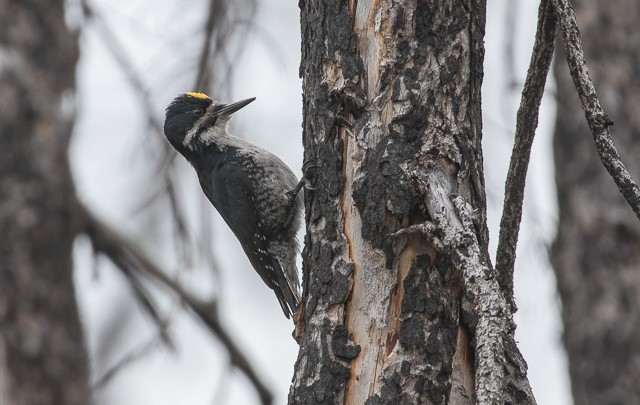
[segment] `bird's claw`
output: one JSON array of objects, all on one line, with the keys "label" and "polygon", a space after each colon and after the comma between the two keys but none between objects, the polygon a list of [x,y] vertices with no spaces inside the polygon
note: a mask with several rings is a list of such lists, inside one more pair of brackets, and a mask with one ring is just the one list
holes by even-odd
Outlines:
[{"label": "bird's claw", "polygon": [[303,187],[308,190],[315,190],[318,188],[312,185],[317,182],[316,174],[311,172],[311,169],[319,168],[319,165],[309,164],[312,162],[308,160],[303,163],[303,175],[298,183],[295,188],[285,193],[288,199],[294,200],[297,195],[302,188]]},{"label": "bird's claw", "polygon": [[302,171],[303,169],[303,175],[301,180],[304,184],[304,187],[309,190],[316,190],[315,184],[317,183],[317,173],[313,170],[321,167],[313,162],[312,160],[308,160],[303,163]]}]

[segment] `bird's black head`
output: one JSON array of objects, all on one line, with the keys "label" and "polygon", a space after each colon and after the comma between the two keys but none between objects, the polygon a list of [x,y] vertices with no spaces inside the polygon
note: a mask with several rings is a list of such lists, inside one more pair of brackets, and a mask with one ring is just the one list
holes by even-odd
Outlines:
[{"label": "bird's black head", "polygon": [[227,105],[216,103],[205,94],[192,92],[182,94],[175,98],[167,108],[164,126],[164,132],[169,142],[175,149],[186,157],[191,152],[198,152],[203,145],[211,141],[211,137],[225,132],[227,122],[231,114],[252,102],[255,98],[248,99]]},{"label": "bird's black head", "polygon": [[202,118],[209,107],[213,104],[213,100],[203,93],[196,93],[192,92],[182,94],[175,98],[167,107],[164,126],[164,132],[167,139],[172,146],[178,151],[182,153],[186,150],[186,146],[184,142],[188,132],[194,128],[198,122]]}]

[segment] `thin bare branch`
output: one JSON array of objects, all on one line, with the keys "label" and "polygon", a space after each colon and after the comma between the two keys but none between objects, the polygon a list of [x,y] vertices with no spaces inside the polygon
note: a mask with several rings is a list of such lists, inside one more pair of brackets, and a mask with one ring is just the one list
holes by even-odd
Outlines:
[{"label": "thin bare branch", "polygon": [[[235,17],[232,8],[233,3],[220,0],[209,0],[209,7],[206,21],[204,27],[204,39],[199,56],[194,85],[194,89],[200,91],[207,91],[215,89],[218,93],[222,90],[228,90],[234,67],[243,49],[243,42],[246,41],[248,28],[244,22],[249,20],[255,11],[255,2],[251,0],[245,1],[242,7],[242,13],[246,14],[246,17]],[[235,53],[229,58],[229,51],[235,49]],[[216,73],[216,78],[211,77],[214,69]]]},{"label": "thin bare branch", "polygon": [[173,349],[176,347],[167,332],[168,326],[168,322],[160,313],[157,305],[151,294],[143,283],[131,272],[135,265],[132,263],[127,263],[129,259],[121,255],[116,251],[103,251],[96,249],[107,256],[122,272],[127,279],[128,283],[137,301],[149,316],[156,326],[158,333],[164,342],[169,348]]},{"label": "thin bare branch", "polygon": [[161,334],[156,334],[155,336],[140,345],[124,356],[116,363],[111,367],[99,378],[92,384],[92,388],[95,390],[103,388],[121,371],[135,362],[143,358],[150,353],[156,348],[161,345],[163,339]]},{"label": "thin bare branch", "polygon": [[150,99],[146,86],[135,70],[123,47],[99,13],[93,8],[87,0],[80,0],[83,12],[86,19],[94,23],[105,44],[109,49],[117,62],[128,77],[131,85],[139,97],[140,103],[148,118],[148,122],[151,128],[161,136],[163,135],[163,125],[156,117],[154,113],[155,109]]},{"label": "thin bare branch", "polygon": [[[197,236],[202,254],[206,263],[211,270],[216,281],[215,285],[220,286],[220,278],[219,265],[213,252],[212,246],[214,246],[212,228],[211,224],[213,211],[211,205],[208,200],[201,198],[200,201],[200,228]],[[219,294],[222,290],[218,287],[215,294]]]},{"label": "thin bare branch", "polygon": [[167,154],[157,161],[153,170],[154,175],[160,180],[156,182],[152,182],[149,186],[145,196],[141,200],[133,210],[133,214],[137,214],[146,209],[153,203],[159,199],[168,192],[168,182],[172,181],[169,176],[173,170],[173,165],[176,159],[177,154],[173,151],[167,150]]},{"label": "thin bare branch", "polygon": [[216,20],[225,15],[223,8],[226,5],[224,1],[214,0],[209,0],[209,9],[204,29],[204,41],[200,54],[197,72],[195,81],[194,90],[205,90],[210,86],[209,79],[211,72],[209,62],[214,29],[216,25]]},{"label": "thin bare branch", "polygon": [[517,308],[513,296],[513,274],[519,230],[521,222],[525,183],[533,140],[538,123],[539,110],[548,74],[553,56],[557,24],[556,18],[550,0],[542,0],[539,9],[538,24],[535,42],[517,116],[516,130],[513,149],[505,186],[505,197],[500,228],[500,233],[496,257],[496,267],[501,290],[514,313]]},{"label": "thin bare branch", "polygon": [[585,112],[585,116],[593,136],[598,153],[605,168],[615,182],[618,188],[636,215],[640,220],[640,189],[631,176],[621,160],[610,134],[609,128],[613,123],[604,111],[599,100],[584,57],[584,53],[574,11],[568,0],[551,0],[556,11],[564,42],[565,53],[571,75],[583,108]]},{"label": "thin bare branch", "polygon": [[182,301],[192,312],[223,345],[229,354],[231,364],[245,375],[255,388],[263,405],[267,405],[272,403],[273,396],[265,383],[261,380],[248,359],[221,324],[218,317],[216,301],[205,302],[194,297],[179,284],[167,275],[136,243],[125,236],[120,234],[105,223],[96,218],[91,212],[84,208],[85,218],[85,232],[90,237],[95,249],[104,252],[118,252],[132,259],[133,270],[158,282],[178,296]]},{"label": "thin bare branch", "polygon": [[[180,247],[181,251],[181,257],[190,265],[192,262],[192,248],[190,242],[190,235],[189,228],[187,224],[187,220],[183,212],[180,207],[179,197],[173,180],[170,178],[166,180],[166,193],[169,200],[171,212],[172,212],[175,225],[176,233],[175,239],[176,245]],[[170,176],[171,172],[166,174]]]},{"label": "thin bare branch", "polygon": [[94,252],[102,254],[112,262],[122,273],[127,280],[127,285],[130,287],[134,297],[139,304],[155,325],[161,338],[168,347],[174,348],[174,344],[167,332],[168,323],[161,315],[153,297],[146,287],[134,273],[136,264],[128,252],[113,245],[103,245],[95,243],[95,239],[91,237],[92,235],[88,233]]}]

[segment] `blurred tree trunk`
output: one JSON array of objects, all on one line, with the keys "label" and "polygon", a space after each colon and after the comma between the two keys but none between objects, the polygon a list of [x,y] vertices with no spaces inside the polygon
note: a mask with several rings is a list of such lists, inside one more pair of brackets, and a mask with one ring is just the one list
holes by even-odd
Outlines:
[{"label": "blurred tree trunk", "polygon": [[[289,399],[290,404],[474,404],[484,386],[478,383],[478,365],[483,361],[475,332],[481,315],[470,309],[484,298],[505,302],[497,286],[487,251],[488,239],[481,142],[482,130],[480,95],[483,74],[485,1],[424,1],[366,2],[326,0],[302,2],[302,60],[300,73],[303,78],[305,159],[319,165],[317,191],[307,191],[307,236],[304,255],[305,304],[298,330],[301,346]],[[478,264],[487,270],[480,278],[493,280],[494,289],[484,297],[468,296],[468,285],[455,254],[437,252],[419,233],[401,237],[391,235],[409,226],[433,219],[433,210],[425,208],[425,197],[407,174],[414,171],[452,182],[443,198],[458,194],[476,211],[471,232],[480,247]],[[502,391],[493,403],[535,403],[526,378],[526,365],[512,339],[510,311],[504,305],[501,316],[507,326],[498,331],[503,351],[490,354],[500,359],[494,371],[482,375]],[[428,182],[427,193],[437,184]]]},{"label": "blurred tree trunk", "polygon": [[[554,143],[559,209],[558,234],[551,251],[551,259],[556,272],[564,322],[564,341],[568,354],[573,396],[576,404],[623,404],[640,403],[640,272],[640,224],[599,161],[591,135],[563,58],[557,58],[556,70],[558,107]],[[638,28],[640,5],[636,0],[618,0],[611,2],[592,0],[574,0],[574,5],[591,74],[605,110],[615,123],[612,134],[625,164],[636,181],[640,178],[640,48],[640,32]]]},{"label": "blurred tree trunk", "polygon": [[75,78],[75,66],[78,56],[77,37],[69,32],[64,19],[63,1],[37,2],[10,0],[3,3],[0,9],[0,168],[0,343],[0,403],[12,405],[85,404],[89,402],[86,358],[72,280],[72,246],[78,225],[75,195],[67,155],[73,118],[73,93]]}]

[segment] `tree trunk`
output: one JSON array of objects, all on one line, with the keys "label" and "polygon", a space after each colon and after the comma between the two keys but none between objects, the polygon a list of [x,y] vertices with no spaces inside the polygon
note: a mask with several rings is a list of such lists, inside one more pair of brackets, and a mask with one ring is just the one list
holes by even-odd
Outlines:
[{"label": "tree trunk", "polygon": [[[480,90],[483,76],[485,1],[426,1],[366,2],[327,0],[302,2],[302,61],[300,73],[303,78],[305,160],[319,164],[317,190],[307,191],[307,233],[304,255],[305,302],[298,330],[301,346],[289,399],[291,404],[472,404],[478,398],[488,398],[490,403],[535,403],[526,380],[526,366],[513,342],[510,313],[496,283],[487,252],[488,238],[482,164]],[[492,297],[475,295],[476,277],[465,279],[459,258],[465,253],[443,254],[423,234],[396,235],[397,231],[433,220],[442,213],[433,211],[429,201],[437,191],[436,183],[446,186],[441,196],[447,201],[452,194],[461,196],[474,211],[471,235],[479,246],[477,263],[493,283]],[[485,298],[500,303],[505,327],[498,331],[499,353],[487,354],[488,346],[476,345],[487,318],[474,307]],[[498,358],[493,388],[484,386],[492,377],[485,372],[478,381],[478,366],[494,355]],[[410,172],[435,180],[420,191]],[[500,394],[486,396],[496,385]]]},{"label": "tree trunk", "polygon": [[[558,108],[554,144],[559,210],[558,234],[551,251],[551,258],[557,276],[564,324],[564,341],[568,354],[573,395],[576,404],[640,403],[640,298],[640,224],[600,162],[581,107],[563,58],[557,58],[558,63],[555,70],[558,90]],[[618,0],[610,3],[593,0],[575,0],[574,5],[591,74],[605,110],[615,123],[612,134],[625,164],[635,180],[640,179],[640,142],[637,137],[640,132],[640,79],[637,66],[640,59],[640,43],[638,39],[638,21],[640,6],[636,0]]]},{"label": "tree trunk", "polygon": [[72,247],[77,228],[75,195],[67,157],[72,121],[75,66],[78,57],[77,38],[69,32],[64,19],[63,1],[36,3],[12,0],[0,6],[0,148],[0,236],[0,403],[5,404],[86,404],[90,401],[87,380],[87,364],[72,280]]}]

